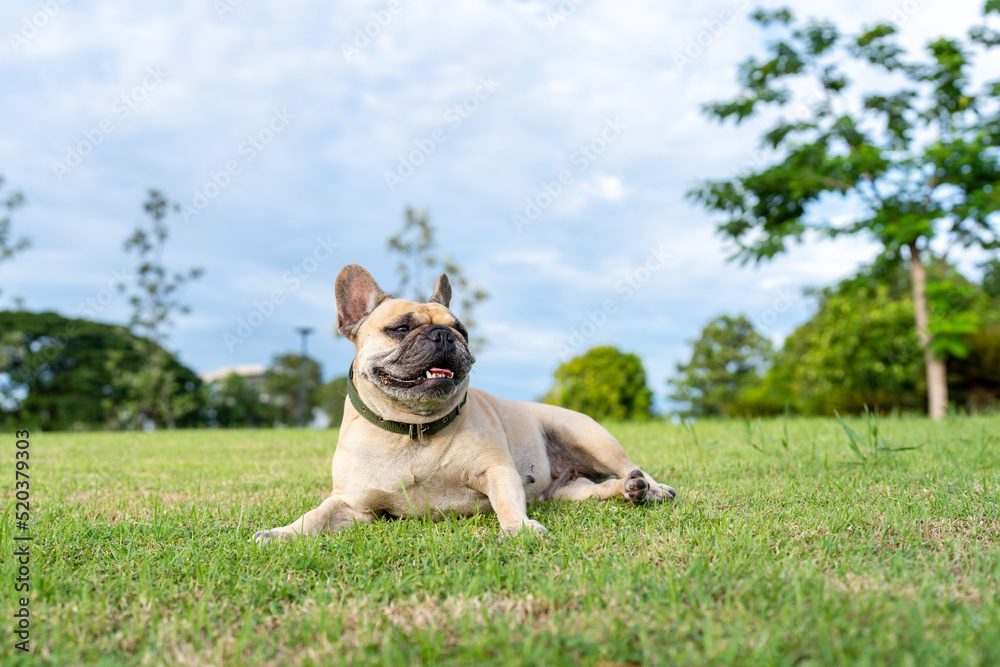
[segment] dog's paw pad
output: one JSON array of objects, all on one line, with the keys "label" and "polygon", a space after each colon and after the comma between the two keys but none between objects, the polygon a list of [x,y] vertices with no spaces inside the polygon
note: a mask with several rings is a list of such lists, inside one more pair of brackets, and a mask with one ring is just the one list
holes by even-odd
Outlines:
[{"label": "dog's paw pad", "polygon": [[639,504],[645,501],[650,485],[641,470],[635,468],[624,481],[624,494],[626,499],[634,504]]}]

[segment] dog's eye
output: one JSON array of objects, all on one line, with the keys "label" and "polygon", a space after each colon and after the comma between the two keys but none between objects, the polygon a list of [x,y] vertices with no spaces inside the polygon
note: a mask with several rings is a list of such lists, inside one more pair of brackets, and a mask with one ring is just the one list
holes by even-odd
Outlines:
[{"label": "dog's eye", "polygon": [[393,329],[394,332],[404,334],[409,332],[411,328],[407,325],[402,325]]}]

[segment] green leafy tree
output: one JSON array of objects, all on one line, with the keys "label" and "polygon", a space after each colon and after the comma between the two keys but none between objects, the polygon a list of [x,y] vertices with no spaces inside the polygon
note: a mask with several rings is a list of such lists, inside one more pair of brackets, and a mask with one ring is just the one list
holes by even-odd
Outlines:
[{"label": "green leafy tree", "polygon": [[[872,26],[853,36],[843,36],[837,26],[825,19],[796,22],[790,10],[757,11],[752,18],[763,26],[773,26],[784,35],[771,43],[766,59],[750,58],[740,66],[738,76],[742,91],[734,100],[706,105],[705,113],[720,120],[733,119],[737,124],[751,117],[768,114],[766,107],[779,107],[777,123],[761,138],[764,146],[776,152],[773,163],[726,180],[708,181],[688,194],[708,208],[726,215],[717,230],[736,245],[736,258],[763,262],[785,251],[790,241],[800,241],[810,232],[826,236],[863,235],[881,244],[881,262],[907,264],[911,276],[915,330],[922,349],[926,371],[929,414],[936,419],[944,416],[948,402],[944,356],[976,328],[970,316],[938,313],[927,301],[935,296],[924,269],[932,243],[991,249],[1000,247],[996,219],[1000,196],[1000,79],[975,88],[970,74],[976,57],[1000,44],[1000,34],[985,24],[990,15],[1000,12],[1000,0],[988,0],[984,10],[984,24],[973,26],[965,40],[940,38],[926,45],[927,58],[912,61],[895,41],[897,27],[887,22]],[[854,94],[843,64],[852,59],[884,76],[880,91]],[[860,212],[848,221],[826,216],[824,204],[837,195],[851,198]],[[794,91],[814,89],[814,104],[803,104]]]},{"label": "green leafy tree", "polygon": [[740,398],[746,391],[760,384],[770,359],[772,346],[770,341],[761,335],[745,316],[720,316],[711,321],[703,330],[699,339],[693,342],[693,349],[690,361],[677,365],[678,375],[669,380],[675,391],[667,398],[687,405],[686,409],[679,411],[682,416],[700,417],[719,416],[733,416],[743,413]]},{"label": "green leafy tree", "polygon": [[949,384],[963,393],[965,407],[971,411],[983,411],[1000,408],[1000,260],[993,259],[979,266],[983,273],[979,287],[982,295],[976,304],[980,311],[980,328],[966,337],[968,353],[963,357],[949,363]]},{"label": "green leafy tree", "polygon": [[865,406],[877,410],[904,409],[920,409],[923,389],[920,348],[913,325],[913,303],[909,296],[896,294],[888,284],[849,283],[821,292],[817,313],[787,338],[763,384],[749,391],[740,399],[747,412],[768,413],[787,405],[796,413],[811,415],[831,415],[835,413],[861,412]]},{"label": "green leafy tree", "polygon": [[[113,423],[119,418],[120,405],[127,397],[115,378],[120,374],[138,372],[148,361],[138,353],[134,336],[123,327],[77,319],[69,319],[52,312],[0,311],[0,331],[17,336],[17,344],[0,344],[0,422],[33,426],[48,430],[91,430]],[[203,401],[202,382],[194,372],[164,351],[168,373],[176,379],[170,390],[194,400],[185,411],[175,415],[176,424],[188,427],[200,425]],[[111,358],[117,360],[113,367],[108,363]]]},{"label": "green leafy tree", "polygon": [[[116,383],[124,393],[119,412],[119,425],[130,429],[143,428],[150,424],[161,425],[173,429],[176,425],[176,415],[189,412],[196,402],[195,397],[178,392],[179,378],[170,370],[169,355],[163,347],[175,315],[189,312],[189,308],[179,300],[177,292],[187,282],[201,276],[202,270],[197,268],[171,273],[163,263],[163,255],[169,233],[166,221],[168,213],[180,211],[179,204],[168,202],[158,190],[150,190],[144,209],[149,218],[148,225],[139,225],[125,243],[125,251],[138,257],[135,284],[118,284],[121,291],[130,290],[129,303],[132,309],[128,327],[134,335],[135,353],[146,359],[147,363],[138,369],[119,372]],[[113,355],[108,362],[110,367],[116,368],[121,360]]]},{"label": "green leafy tree", "polygon": [[[11,224],[9,213],[24,204],[24,197],[20,192],[15,192],[0,198],[0,207],[3,211],[0,215],[0,263],[9,260],[19,253],[28,248],[30,244],[27,238],[14,239]],[[0,190],[3,190],[4,180],[0,175]],[[2,336],[0,336],[0,343],[2,343]]]},{"label": "green leafy tree", "polygon": [[[786,405],[799,414],[822,415],[862,411],[866,409],[916,411],[922,407],[925,389],[921,346],[914,330],[912,288],[906,267],[881,264],[865,268],[856,276],[819,291],[816,314],[787,338],[762,384],[746,391],[740,398],[742,412],[764,414],[780,411]],[[989,405],[1000,389],[1000,365],[990,367],[988,362],[1000,352],[1000,339],[981,325],[975,332],[963,335],[962,344],[949,352],[949,383],[953,389],[954,402],[974,408]],[[958,300],[957,305],[939,304],[938,309],[954,308],[973,313],[984,322],[991,307],[987,293],[942,261],[928,265],[928,274],[935,284],[951,284],[949,298]]]},{"label": "green leafy tree", "polygon": [[[966,408],[970,411],[981,411],[996,410],[1000,405],[1000,322],[985,323],[978,331],[967,336],[968,356],[949,364],[949,382],[959,390]],[[1000,303],[993,306],[1000,309]]]},{"label": "green leafy tree", "polygon": [[307,423],[314,410],[319,406],[319,390],[322,384],[322,367],[316,360],[296,354],[277,355],[265,374],[265,391],[269,402],[273,407],[277,421],[283,425],[289,426],[298,424],[300,387],[300,370],[304,363],[305,381],[305,412]]},{"label": "green leafy tree", "polygon": [[582,412],[596,419],[624,420],[643,419],[651,417],[652,393],[647,386],[646,373],[641,360],[636,354],[622,352],[611,345],[594,348],[560,365],[555,372],[555,384],[543,398],[543,402]]},{"label": "green leafy tree", "polygon": [[[456,292],[461,295],[456,311],[468,330],[472,332],[475,324],[474,311],[478,305],[489,297],[488,291],[477,285],[473,286],[458,263],[451,256],[439,257],[434,227],[431,225],[427,211],[406,207],[403,227],[389,239],[387,244],[389,251],[400,255],[396,268],[400,283],[395,295],[420,302],[426,302],[431,295],[426,289],[434,284],[438,272],[447,273],[450,281]],[[470,343],[480,349],[487,340],[481,336],[472,336]]]},{"label": "green leafy tree", "polygon": [[[984,293],[991,299],[1000,299],[1000,259],[993,259],[980,265],[983,272],[982,284],[981,286]],[[996,309],[992,311],[1000,318],[1000,309]]]},{"label": "green leafy tree", "polygon": [[264,428],[273,426],[276,418],[275,411],[269,401],[265,401],[261,390],[235,372],[207,387],[209,399],[206,412],[209,418],[209,425],[225,428]]},{"label": "green leafy tree", "polygon": [[348,380],[347,376],[340,376],[322,385],[318,390],[317,399],[318,405],[328,416],[330,428],[339,428],[343,420]]}]

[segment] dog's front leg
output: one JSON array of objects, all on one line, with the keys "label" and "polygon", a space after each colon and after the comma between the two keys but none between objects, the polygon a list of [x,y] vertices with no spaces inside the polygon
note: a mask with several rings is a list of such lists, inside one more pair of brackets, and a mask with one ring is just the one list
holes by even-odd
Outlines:
[{"label": "dog's front leg", "polygon": [[470,486],[488,497],[500,524],[500,536],[515,535],[524,529],[543,534],[548,530],[538,522],[528,518],[526,512],[526,499],[520,475],[512,463],[495,465],[470,479]]},{"label": "dog's front leg", "polygon": [[331,495],[322,504],[286,526],[257,532],[253,538],[258,544],[291,539],[301,534],[314,534],[326,532],[331,532],[360,523],[371,521],[374,517],[371,513],[357,511],[348,504],[339,496]]}]

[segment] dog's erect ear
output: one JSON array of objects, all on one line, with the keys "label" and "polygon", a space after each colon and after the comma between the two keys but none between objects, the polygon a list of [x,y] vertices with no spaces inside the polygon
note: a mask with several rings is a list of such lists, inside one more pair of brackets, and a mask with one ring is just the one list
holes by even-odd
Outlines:
[{"label": "dog's erect ear", "polygon": [[390,297],[379,286],[374,279],[365,269],[358,265],[348,265],[341,270],[336,280],[335,290],[337,303],[338,331],[347,338],[353,340],[360,322],[383,301]]},{"label": "dog's erect ear", "polygon": [[436,283],[434,293],[428,302],[440,304],[447,308],[450,308],[450,301],[452,296],[452,292],[449,280],[446,274],[442,273],[439,277]]}]

